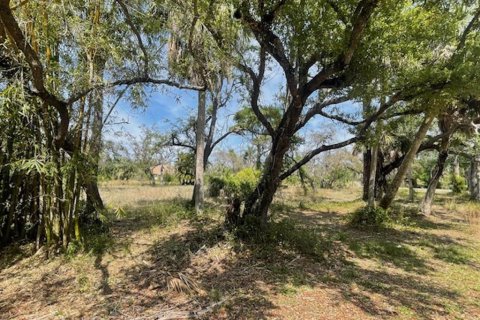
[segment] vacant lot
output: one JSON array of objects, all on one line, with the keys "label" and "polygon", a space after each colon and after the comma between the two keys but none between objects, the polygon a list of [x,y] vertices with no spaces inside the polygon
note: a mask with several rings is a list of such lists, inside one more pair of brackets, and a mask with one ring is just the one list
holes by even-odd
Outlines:
[{"label": "vacant lot", "polygon": [[32,248],[29,244],[12,247],[0,254],[0,319],[176,319],[189,317],[208,319],[471,319],[480,319],[480,206],[442,193],[431,218],[412,217],[414,206],[400,201],[396,207],[395,221],[389,228],[380,230],[359,230],[350,228],[345,221],[346,215],[362,205],[359,190],[322,190],[307,196],[292,188],[282,190],[275,201],[271,228],[249,240],[240,240],[222,227],[224,203],[211,200],[204,216],[194,217],[185,200],[191,196],[191,187],[169,187],[114,183],[102,186],[102,194],[111,210],[104,218],[110,230],[96,231],[83,249],[73,248],[65,255],[57,255],[46,262],[42,251],[29,258]]}]

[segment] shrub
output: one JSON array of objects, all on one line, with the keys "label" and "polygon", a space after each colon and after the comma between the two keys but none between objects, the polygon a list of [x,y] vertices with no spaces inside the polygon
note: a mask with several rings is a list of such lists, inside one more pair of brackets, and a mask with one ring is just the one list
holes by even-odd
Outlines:
[{"label": "shrub", "polygon": [[354,172],[350,169],[346,167],[334,167],[327,172],[320,182],[320,185],[322,188],[339,189],[347,187],[355,178]]},{"label": "shrub", "polygon": [[253,192],[258,182],[260,175],[260,171],[256,170],[252,168],[246,168],[228,177],[227,178],[225,187],[225,191],[229,197],[237,197],[241,199],[245,199],[249,194]]},{"label": "shrub", "polygon": [[190,202],[182,199],[175,199],[172,201],[164,202],[160,202],[153,205],[147,208],[142,209],[146,215],[149,215],[152,219],[152,223],[163,226],[174,225],[178,223],[182,220],[190,219],[196,215],[192,207]]},{"label": "shrub", "polygon": [[165,173],[163,177],[163,183],[166,184],[178,184],[179,182],[178,178],[175,174]]},{"label": "shrub", "polygon": [[385,227],[391,222],[391,218],[387,210],[378,207],[376,208],[368,207],[364,207],[357,210],[350,214],[348,218],[349,224],[355,227]]},{"label": "shrub", "polygon": [[213,175],[207,177],[208,192],[209,196],[213,197],[217,197],[220,196],[220,191],[225,189],[226,181],[226,175],[213,176]]},{"label": "shrub", "polygon": [[451,174],[452,193],[459,194],[467,190],[467,183],[465,178],[461,176]]},{"label": "shrub", "polygon": [[229,171],[224,172],[220,175],[213,175],[208,177],[208,183],[209,195],[213,197],[219,196],[221,190],[223,189],[228,197],[244,199],[254,190],[258,182],[260,175],[260,171],[250,168],[246,168],[233,174]]}]

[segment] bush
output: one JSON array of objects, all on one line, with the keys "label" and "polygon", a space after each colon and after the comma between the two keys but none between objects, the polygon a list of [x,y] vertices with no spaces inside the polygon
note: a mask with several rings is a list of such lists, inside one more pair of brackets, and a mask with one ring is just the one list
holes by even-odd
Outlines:
[{"label": "bush", "polygon": [[260,171],[256,170],[252,168],[246,168],[233,175],[229,176],[227,180],[226,179],[225,191],[228,196],[232,198],[237,197],[244,200],[247,196],[253,192],[258,182],[260,175]]},{"label": "bush", "polygon": [[182,220],[190,219],[196,215],[192,207],[190,202],[182,199],[175,199],[172,201],[160,202],[151,206],[147,208],[143,208],[144,214],[148,215],[153,218],[151,223],[164,226],[174,225],[178,223]]},{"label": "bush", "polygon": [[208,179],[209,196],[215,197],[220,195],[220,190],[224,190],[226,195],[231,198],[236,198],[245,199],[249,194],[253,192],[258,182],[260,175],[260,171],[256,170],[252,168],[246,168],[234,174],[228,171],[220,175],[216,176],[210,176]]},{"label": "bush", "polygon": [[355,180],[355,173],[350,169],[346,167],[342,167],[340,168],[334,167],[327,172],[325,176],[321,179],[320,183],[320,187],[322,188],[337,189],[341,189],[346,187]]},{"label": "bush", "polygon": [[467,183],[465,178],[461,176],[451,174],[452,193],[459,194],[467,190]]},{"label": "bush", "polygon": [[217,197],[220,196],[220,191],[225,189],[226,181],[226,175],[222,175],[218,176],[208,176],[207,178],[208,192],[209,196],[213,197]]},{"label": "bush", "polygon": [[178,184],[179,182],[178,178],[175,174],[165,173],[163,177],[163,183],[166,184]]},{"label": "bush", "polygon": [[349,224],[355,227],[386,227],[392,221],[388,211],[381,208],[364,207],[357,210],[351,214],[348,218]]}]

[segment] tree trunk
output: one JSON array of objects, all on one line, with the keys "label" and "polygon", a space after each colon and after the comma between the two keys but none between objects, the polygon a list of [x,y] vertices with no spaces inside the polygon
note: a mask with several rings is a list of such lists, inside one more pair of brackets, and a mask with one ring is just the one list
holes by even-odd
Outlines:
[{"label": "tree trunk", "polygon": [[414,160],[418,150],[430,127],[434,118],[432,115],[426,115],[424,120],[413,140],[412,145],[407,153],[394,178],[380,202],[380,207],[386,209],[390,207],[410,167]]},{"label": "tree trunk", "polygon": [[384,192],[386,192],[387,186],[387,176],[388,174],[384,172],[383,168],[384,158],[383,154],[379,148],[378,152],[377,159],[376,184],[375,189],[375,197],[378,202],[382,199]]},{"label": "tree trunk", "polygon": [[446,161],[448,157],[448,150],[441,150],[438,156],[437,162],[430,180],[428,186],[426,193],[421,205],[421,210],[422,214],[427,215],[431,215],[431,209],[434,198],[435,192],[439,181],[444,171]]},{"label": "tree trunk", "polygon": [[461,171],[460,167],[459,156],[457,155],[455,155],[452,168],[452,172],[455,177],[457,177],[461,176]]},{"label": "tree trunk", "polygon": [[274,143],[270,153],[266,160],[263,172],[259,182],[255,190],[250,194],[246,200],[243,218],[247,216],[254,216],[259,219],[259,222],[264,225],[267,221],[268,215],[268,209],[279,186],[281,181],[279,177],[283,166],[284,157],[290,145],[288,136],[283,135],[279,139],[279,143]]},{"label": "tree trunk", "polygon": [[[262,224],[266,224],[268,216],[268,209],[270,205],[273,200],[274,195],[280,183],[279,174],[280,176],[280,171],[275,166],[270,164],[265,171],[259,183],[253,193],[249,195],[247,199],[245,204],[245,208],[243,218],[250,215],[259,218],[259,222]],[[275,157],[276,160],[280,157]]]},{"label": "tree trunk", "polygon": [[[98,187],[98,170],[101,150],[102,150],[103,113],[104,94],[102,90],[96,90],[91,93],[89,101],[91,105],[90,109],[93,114],[91,130],[91,135],[89,143],[89,154],[92,160],[91,174],[87,182],[86,180],[84,184],[87,199],[86,197],[87,212],[97,212],[104,210],[104,206]],[[90,62],[90,82],[93,83],[102,81],[104,77],[105,59],[100,56],[94,58]]]},{"label": "tree trunk", "polygon": [[472,157],[470,166],[469,183],[471,198],[473,200],[479,201],[480,199],[480,155],[475,155],[477,156]]},{"label": "tree trunk", "polygon": [[375,208],[375,197],[376,175],[377,167],[378,153],[378,149],[379,149],[378,145],[375,145],[371,150],[370,155],[369,174],[368,181],[367,204],[368,208]]},{"label": "tree trunk", "polygon": [[261,147],[260,143],[257,143],[256,146],[256,158],[255,167],[257,170],[261,170],[262,163],[261,160]]},{"label": "tree trunk", "polygon": [[412,168],[410,166],[410,168],[407,173],[408,186],[409,190],[408,199],[409,202],[413,203],[415,199],[415,192],[414,188]]},{"label": "tree trunk", "polygon": [[204,158],[205,146],[205,133],[206,111],[206,93],[203,91],[199,91],[198,96],[198,111],[196,127],[196,153],[195,158],[196,162],[195,167],[195,174],[194,197],[195,212],[198,214],[202,213],[204,204],[204,168],[205,162]]},{"label": "tree trunk", "polygon": [[[452,126],[451,118],[448,116],[444,116],[439,119],[439,125],[440,131],[444,134],[449,134],[442,138],[438,155],[437,162],[432,172],[431,178],[429,182],[425,196],[421,204],[421,212],[425,215],[430,215],[435,194],[436,189],[440,179],[443,174],[448,156],[449,150],[451,130],[452,129],[451,124]],[[458,157],[456,157],[454,162],[453,169],[453,174],[459,174]]]},{"label": "tree trunk", "polygon": [[280,176],[282,171],[285,155],[289,149],[291,144],[291,138],[295,133],[295,128],[300,118],[303,106],[303,100],[296,96],[292,101],[277,129],[273,132],[272,145],[269,154],[266,159],[261,178],[256,188],[246,199],[242,220],[249,216],[255,216],[261,225],[265,225],[268,219],[268,209],[281,182]]},{"label": "tree trunk", "polygon": [[368,202],[369,186],[371,171],[371,160],[372,150],[371,148],[366,150],[363,154],[363,180],[362,178],[363,192],[362,199]]}]

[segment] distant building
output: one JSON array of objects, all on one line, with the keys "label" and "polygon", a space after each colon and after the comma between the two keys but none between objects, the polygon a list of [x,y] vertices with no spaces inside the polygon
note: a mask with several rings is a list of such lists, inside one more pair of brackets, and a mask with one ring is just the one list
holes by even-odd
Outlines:
[{"label": "distant building", "polygon": [[174,175],[176,171],[174,167],[174,166],[167,164],[159,164],[149,168],[150,174],[153,180],[158,180],[162,183],[166,174]]}]

